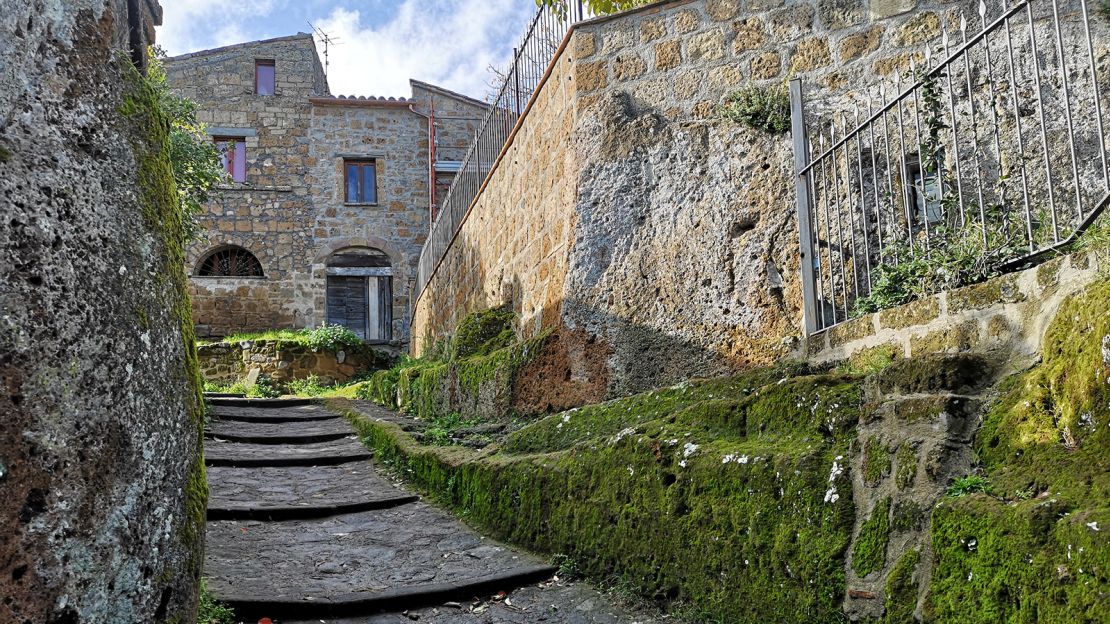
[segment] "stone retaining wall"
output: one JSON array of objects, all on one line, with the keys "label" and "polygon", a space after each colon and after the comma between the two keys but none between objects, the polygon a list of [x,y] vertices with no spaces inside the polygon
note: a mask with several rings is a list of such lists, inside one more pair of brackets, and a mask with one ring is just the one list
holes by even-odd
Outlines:
[{"label": "stone retaining wall", "polygon": [[198,359],[201,375],[205,380],[220,383],[233,383],[245,377],[254,368],[279,385],[295,379],[304,379],[315,376],[324,384],[345,382],[360,373],[376,370],[384,363],[383,358],[370,348],[362,347],[344,350],[315,350],[308,346],[275,340],[258,340],[239,343],[214,343],[199,345],[198,350]]},{"label": "stone retaining wall", "polygon": [[847,321],[809,337],[797,355],[813,363],[867,358],[872,355],[889,354],[895,357],[915,357],[934,353],[997,352],[1014,362],[1023,362],[1036,356],[1040,349],[1045,329],[1066,297],[1082,290],[1105,271],[1106,260],[1089,253],[1083,252],[1052,260],[1035,268],[994,278],[982,283],[952,290]]},{"label": "stone retaining wall", "polygon": [[[561,335],[557,366],[565,378],[579,380],[612,397],[698,375],[720,374],[774,361],[793,352],[801,335],[801,304],[791,142],[788,135],[768,135],[720,118],[717,108],[729,93],[749,82],[773,88],[791,77],[803,78],[809,101],[834,101],[843,93],[909,68],[911,59],[923,59],[925,48],[938,46],[942,27],[957,40],[960,11],[977,20],[979,3],[902,0],[825,0],[801,1],[675,0],[577,25],[452,245],[415,305],[412,333],[417,355],[450,334],[464,314],[509,303],[519,317],[522,338],[553,328]],[[1103,71],[1109,57],[1101,18],[1096,18],[1096,55]],[[594,368],[598,359],[606,362],[600,375]]]}]

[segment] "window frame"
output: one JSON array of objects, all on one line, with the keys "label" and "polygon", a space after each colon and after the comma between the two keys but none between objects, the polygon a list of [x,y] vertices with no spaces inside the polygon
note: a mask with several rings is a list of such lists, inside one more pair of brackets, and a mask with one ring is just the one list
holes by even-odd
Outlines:
[{"label": "window frame", "polygon": [[[240,245],[229,244],[215,247],[202,254],[196,264],[190,277],[205,279],[248,279],[263,280],[267,279],[265,268],[258,256],[248,249]],[[222,254],[249,256],[247,263],[257,270],[257,274],[231,274],[205,273],[206,268],[218,266],[213,259]],[[235,267],[240,266],[239,262],[235,262]]]},{"label": "window frame", "polygon": [[[342,162],[343,172],[343,192],[344,204],[351,205],[374,206],[378,205],[378,163],[376,158],[367,157],[365,158],[343,158]],[[370,167],[373,171],[373,181],[372,196],[369,200],[365,197],[366,189],[362,187],[364,179],[363,167]],[[350,166],[356,166],[359,173],[356,179],[361,195],[361,199],[352,199],[350,193],[351,187]]]},{"label": "window frame", "polygon": [[[254,91],[256,95],[269,96],[276,95],[276,63],[274,59],[255,59],[255,70]],[[273,68],[272,71],[270,89],[268,93],[264,93],[260,88],[260,67],[268,67]]]},{"label": "window frame", "polygon": [[[236,183],[245,184],[247,180],[247,163],[246,144],[245,137],[225,136],[213,136],[212,139],[219,151],[224,168],[229,175],[232,182]],[[231,155],[231,159],[228,159],[228,149],[223,145],[234,142],[234,150]],[[237,158],[241,158],[241,168],[237,171],[236,162]]]}]

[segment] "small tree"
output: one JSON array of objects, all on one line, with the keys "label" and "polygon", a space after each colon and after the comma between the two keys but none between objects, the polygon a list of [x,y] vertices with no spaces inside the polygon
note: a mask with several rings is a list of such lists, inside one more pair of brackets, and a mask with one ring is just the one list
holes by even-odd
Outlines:
[{"label": "small tree", "polygon": [[166,56],[162,49],[155,47],[149,53],[148,81],[158,95],[162,108],[170,122],[169,148],[171,164],[184,218],[186,237],[191,240],[198,236],[200,229],[197,218],[209,196],[211,189],[227,179],[227,173],[223,166],[220,153],[216,145],[206,133],[204,124],[197,120],[197,103],[172,92],[167,84],[166,75],[162,60]]}]

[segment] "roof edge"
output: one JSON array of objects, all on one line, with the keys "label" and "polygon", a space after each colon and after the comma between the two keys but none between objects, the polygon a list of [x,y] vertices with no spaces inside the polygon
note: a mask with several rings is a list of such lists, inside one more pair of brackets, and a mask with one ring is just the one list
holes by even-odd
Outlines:
[{"label": "roof edge", "polygon": [[314,41],[313,36],[308,33],[299,32],[295,34],[267,39],[256,40],[196,51],[174,56],[167,57],[164,61],[170,62],[225,52],[248,46],[259,44],[306,39]]},{"label": "roof edge", "polygon": [[469,96],[429,83],[414,79],[409,79],[410,87],[420,87],[437,93],[449,97],[463,101],[484,109],[489,108],[490,104]]}]

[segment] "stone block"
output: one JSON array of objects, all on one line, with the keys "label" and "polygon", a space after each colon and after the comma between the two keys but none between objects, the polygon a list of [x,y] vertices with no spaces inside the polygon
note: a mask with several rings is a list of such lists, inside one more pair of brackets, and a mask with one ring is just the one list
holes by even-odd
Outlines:
[{"label": "stone block", "polygon": [[989,280],[985,282],[953,290],[947,293],[949,313],[982,309],[1005,303],[1017,303],[1025,300],[1025,295],[1021,291],[1018,284],[1016,275],[1006,275]]},{"label": "stone block", "polygon": [[879,312],[879,320],[881,328],[902,329],[925,324],[937,318],[940,312],[939,299],[935,296],[932,296]]},{"label": "stone block", "polygon": [[695,31],[701,24],[701,17],[695,10],[685,10],[676,14],[674,18],[675,29],[679,33],[689,33]]},{"label": "stone block", "polygon": [[791,40],[801,35],[812,31],[815,12],[811,5],[801,4],[775,11],[771,16],[769,22],[771,33],[779,40]]},{"label": "stone block", "polygon": [[940,20],[938,14],[934,12],[924,12],[916,15],[894,30],[891,41],[894,45],[901,46],[917,45],[934,39],[940,36]]},{"label": "stone block", "polygon": [[740,8],[740,0],[708,0],[706,4],[706,11],[710,18],[715,21],[726,21],[736,16]]},{"label": "stone block", "polygon": [[875,26],[865,31],[851,35],[841,40],[839,47],[839,57],[842,62],[847,62],[853,60],[877,50],[881,42],[884,31],[883,27],[879,26]]},{"label": "stone block", "polygon": [[668,41],[660,43],[655,46],[655,69],[659,71],[665,71],[679,66],[682,62],[681,45],[680,41]]},{"label": "stone block", "polygon": [[880,76],[885,76],[898,71],[906,71],[910,69],[911,65],[911,58],[919,66],[924,60],[924,55],[919,52],[906,52],[887,57],[882,58],[875,61],[872,67],[873,73]]},{"label": "stone block", "polygon": [[764,21],[757,17],[752,17],[747,19],[737,21],[732,24],[734,35],[732,46],[734,54],[738,54],[744,51],[759,49],[767,42],[766,27]]},{"label": "stone block", "polygon": [[648,42],[657,40],[666,36],[666,24],[663,18],[658,19],[648,19],[641,23],[640,37],[642,42]]},{"label": "stone block", "polygon": [[866,12],[863,0],[818,0],[817,11],[822,24],[827,30],[838,30],[861,23],[866,16]]},{"label": "stone block", "polygon": [[917,6],[919,0],[870,0],[870,14],[873,19],[880,19],[902,14],[912,10]]},{"label": "stone block", "polygon": [[804,40],[798,44],[791,61],[791,72],[805,72],[827,66],[831,63],[828,39],[824,36],[816,36]]},{"label": "stone block", "polygon": [[979,324],[977,320],[972,319],[922,335],[910,338],[910,357],[916,357],[922,355],[940,353],[959,353],[968,351],[978,347],[980,340]]},{"label": "stone block", "polygon": [[600,62],[584,63],[578,64],[575,69],[575,77],[577,89],[582,92],[587,92],[603,88],[607,86],[607,62],[601,60]]},{"label": "stone block", "polygon": [[617,56],[613,62],[613,76],[618,81],[628,81],[642,76],[645,72],[647,68],[645,61],[639,55],[632,53],[625,53]]},{"label": "stone block", "polygon": [[752,59],[750,64],[751,76],[753,80],[761,80],[775,78],[781,73],[781,57],[778,52],[767,52],[757,56]]},{"label": "stone block", "polygon": [[862,317],[851,319],[834,326],[828,330],[829,347],[838,347],[850,342],[870,336],[874,334],[873,319],[871,315],[867,315]]},{"label": "stone block", "polygon": [[687,55],[691,61],[705,60],[710,61],[722,58],[725,54],[725,40],[723,32],[719,29],[715,29],[710,31],[698,34],[692,37],[687,44]]},{"label": "stone block", "polygon": [[700,90],[701,86],[704,81],[704,75],[702,71],[692,71],[681,72],[674,81],[675,97],[680,100],[687,101],[695,99]]},{"label": "stone block", "polygon": [[576,59],[582,59],[593,55],[597,51],[596,40],[594,33],[583,31],[577,31],[574,36],[573,45],[574,55]]}]

